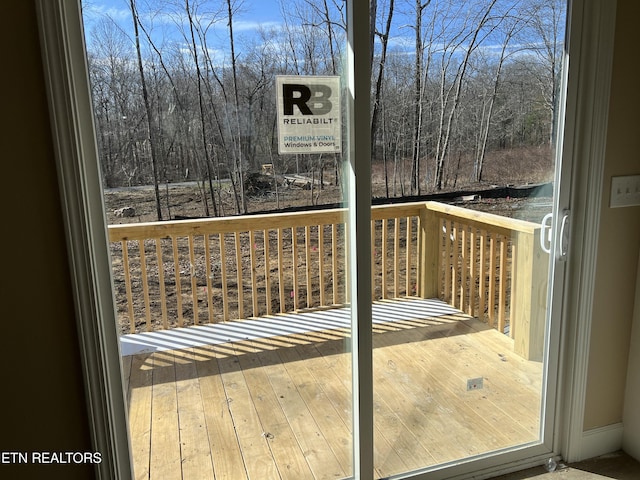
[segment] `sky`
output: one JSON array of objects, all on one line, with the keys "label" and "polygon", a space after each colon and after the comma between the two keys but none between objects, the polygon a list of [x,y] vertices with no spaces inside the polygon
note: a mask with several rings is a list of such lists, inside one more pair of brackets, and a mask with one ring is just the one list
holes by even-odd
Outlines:
[{"label": "sky", "polygon": [[[236,56],[241,57],[252,46],[264,42],[256,33],[261,29],[266,31],[284,25],[282,9],[286,9],[287,13],[293,15],[296,3],[304,4],[305,0],[231,0],[238,7],[233,22]],[[168,41],[183,44],[186,52],[188,43],[176,25],[181,24],[184,31],[188,22],[184,13],[184,0],[135,0],[143,23],[150,30],[154,43],[161,49]],[[102,18],[112,21],[133,40],[133,25],[130,8],[130,0],[82,0],[88,48],[91,52],[92,29]],[[218,13],[207,34],[207,47],[214,61],[224,65],[230,57],[230,49],[225,0],[188,0],[192,7],[201,5],[224,10]],[[390,49],[405,54],[415,53],[415,44],[413,1],[396,1],[393,26],[389,43]],[[445,24],[462,23],[472,7],[486,4],[488,0],[479,0],[475,2],[445,1],[433,1],[428,8],[437,13],[439,25],[435,29],[445,28]],[[486,55],[496,55],[500,53],[503,38],[499,35],[482,44],[482,48]],[[501,0],[491,13],[498,15],[500,11],[505,11],[515,4],[527,5],[530,0]],[[382,17],[386,11],[387,0],[378,0],[378,12]],[[442,36],[431,44],[434,51],[438,51],[438,43],[446,44]],[[281,39],[276,48],[288,49],[290,45]],[[156,13],[161,9],[165,12],[180,12],[182,19],[177,19],[176,14]],[[457,55],[465,52],[464,41],[458,45]],[[510,47],[518,51],[517,41],[512,41]],[[342,4],[342,0],[331,0],[329,4]],[[292,23],[299,23],[300,19],[294,19]],[[379,18],[379,29],[383,27]],[[199,8],[201,12],[207,9]]]},{"label": "sky", "polygon": [[[243,0],[234,2],[241,6],[234,15],[234,34],[240,37],[249,37],[254,35],[258,28],[268,28],[280,25],[282,21],[279,0]],[[83,11],[86,33],[89,34],[93,26],[101,19],[111,19],[126,32],[132,34],[132,22],[130,4],[130,0],[82,0]],[[148,12],[152,10],[153,0],[136,0],[136,4],[146,25],[154,24],[156,33],[165,35],[170,39],[175,25],[175,19],[168,16],[158,15],[151,16]],[[221,37],[226,39],[228,32],[225,12],[223,12],[218,22],[212,27],[214,31],[219,31]],[[217,7],[222,1],[207,2]],[[202,0],[191,0],[193,4],[202,3]],[[168,1],[155,0],[159,5]],[[175,40],[180,40],[181,36],[177,36]]]}]

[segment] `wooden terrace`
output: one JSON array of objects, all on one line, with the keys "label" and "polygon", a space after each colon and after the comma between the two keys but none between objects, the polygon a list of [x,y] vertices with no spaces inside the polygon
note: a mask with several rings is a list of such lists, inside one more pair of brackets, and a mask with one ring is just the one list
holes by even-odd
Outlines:
[{"label": "wooden terrace", "polygon": [[[344,230],[340,211],[325,211],[285,218],[266,216],[110,227],[115,280],[128,302],[119,312],[127,332],[121,339],[135,478],[232,479],[347,478],[351,476],[351,387],[348,296],[344,289]],[[533,307],[545,286],[537,243],[539,232],[535,225],[430,202],[372,209],[374,376],[375,469],[379,478],[538,440],[542,366],[538,361],[540,321]]]}]

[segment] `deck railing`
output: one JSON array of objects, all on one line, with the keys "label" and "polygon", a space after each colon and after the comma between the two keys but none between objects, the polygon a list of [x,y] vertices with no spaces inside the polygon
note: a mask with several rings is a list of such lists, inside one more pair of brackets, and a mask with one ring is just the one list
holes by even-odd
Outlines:
[{"label": "deck railing", "polygon": [[[119,303],[118,314],[123,331],[131,333],[292,312],[313,308],[326,308],[348,304],[348,272],[345,254],[346,236],[344,208],[317,211],[119,225],[109,226],[116,292],[127,301]],[[541,346],[531,340],[544,323],[537,311],[540,303],[546,301],[546,262],[538,246],[539,227],[535,224],[433,202],[372,207],[372,295],[374,300],[412,296],[441,299],[503,332],[508,325],[517,351],[528,358],[541,356]]]}]

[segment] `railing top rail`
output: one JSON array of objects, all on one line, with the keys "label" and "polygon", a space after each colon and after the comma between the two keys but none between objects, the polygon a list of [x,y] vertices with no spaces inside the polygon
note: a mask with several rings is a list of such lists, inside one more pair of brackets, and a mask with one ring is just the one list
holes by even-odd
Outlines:
[{"label": "railing top rail", "polygon": [[255,215],[220,217],[201,219],[178,220],[163,222],[149,222],[133,224],[109,225],[109,235],[110,241],[139,240],[150,238],[161,238],[171,236],[180,236],[243,232],[254,230],[261,230],[282,228],[301,227],[309,225],[317,225],[339,223],[344,223],[346,209],[340,208],[336,209],[317,210],[302,212],[263,214]]},{"label": "railing top rail", "polygon": [[443,217],[464,219],[466,223],[470,223],[479,228],[484,228],[488,225],[505,230],[533,234],[541,228],[539,224],[522,220],[505,217],[498,215],[432,201],[427,201],[426,206],[427,210],[433,211]]},{"label": "railing top rail", "polygon": [[[108,227],[110,241],[137,240],[167,237],[227,233],[318,225],[326,225],[346,222],[346,208],[341,208],[285,213],[276,213],[253,215],[180,220],[161,222],[148,222],[132,224],[112,225]],[[539,228],[539,224],[436,202],[428,201],[376,206],[372,207],[371,220],[416,216],[426,209],[435,212],[441,217],[460,219],[479,228],[486,228],[487,225],[504,230],[505,234],[514,231],[532,234]]]}]

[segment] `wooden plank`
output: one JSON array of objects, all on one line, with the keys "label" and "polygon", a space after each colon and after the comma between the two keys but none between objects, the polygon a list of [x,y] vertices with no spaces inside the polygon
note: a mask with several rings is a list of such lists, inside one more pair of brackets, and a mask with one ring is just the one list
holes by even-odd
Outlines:
[{"label": "wooden plank", "polygon": [[279,361],[278,353],[274,351],[265,351],[261,356],[267,376],[279,403],[311,470],[316,478],[345,478],[346,473],[340,464],[319,427],[297,389],[293,380],[283,365]]},{"label": "wooden plank", "polygon": [[132,360],[134,356],[130,354],[129,356],[121,357],[121,369],[122,377],[123,391],[125,398],[125,407],[128,409],[130,406],[130,391],[131,385],[130,381]]},{"label": "wooden plank", "polygon": [[159,480],[174,478],[182,478],[181,438],[180,437],[174,356],[172,351],[154,353],[151,357],[154,365],[153,372],[153,386],[151,404],[152,417],[151,426],[150,479]]},{"label": "wooden plank", "polygon": [[212,458],[202,399],[193,350],[188,349],[174,351],[176,362],[175,366],[179,429],[180,437],[180,445],[182,457],[182,470],[183,478],[214,479]]},{"label": "wooden plank", "polygon": [[268,445],[273,456],[273,460],[282,478],[299,479],[313,479],[314,477],[305,459],[304,453],[300,448],[269,380],[268,371],[262,366],[261,359],[264,355],[263,349],[254,342],[250,342],[250,352],[238,356],[245,380],[263,429],[263,436]]},{"label": "wooden plank", "polygon": [[[409,416],[403,417],[411,421],[411,428],[416,437],[439,463],[453,460],[490,451],[508,446],[508,438],[461,398],[460,391],[451,387],[450,378],[455,372],[448,371],[445,365],[438,363],[441,356],[448,362],[456,359],[446,356],[448,342],[440,342],[434,339],[430,340],[428,348],[421,348],[418,342],[414,343],[410,341],[412,333],[407,330],[384,334],[387,340],[396,337],[407,339],[402,348],[394,348],[392,355],[392,363],[386,362],[387,374],[396,386],[396,403],[406,396],[408,405],[414,405]],[[381,354],[385,349],[376,350],[376,354]],[[461,379],[460,384],[466,385]]]},{"label": "wooden plank", "polygon": [[153,359],[148,355],[137,355],[132,358],[131,369],[131,379],[129,417],[129,430],[134,477],[137,480],[147,480],[149,476],[149,468],[151,443],[151,412]]},{"label": "wooden plank", "polygon": [[197,372],[199,379],[201,395],[205,406],[204,413],[214,472],[216,480],[232,480],[248,478],[245,468],[242,453],[237,439],[229,404],[221,377],[217,359],[214,350],[210,347],[203,347],[202,352],[211,358],[196,363]]},{"label": "wooden plank", "polygon": [[[351,395],[350,355],[343,350],[344,342],[334,342],[316,343],[296,347],[299,352],[312,376],[325,393],[329,401],[346,426],[351,431],[352,414]],[[378,476],[383,478],[398,472],[406,471],[408,468],[393,447],[385,438],[378,425],[374,425],[375,431],[374,451],[375,467]]]},{"label": "wooden plank", "polygon": [[544,350],[545,327],[546,323],[549,255],[540,248],[540,230],[533,235],[518,233],[514,236],[511,257],[512,266],[511,289],[510,334],[515,342],[515,350],[527,359],[542,361]]},{"label": "wooden plank", "polygon": [[212,348],[218,361],[220,376],[227,398],[227,403],[232,417],[237,439],[241,449],[247,477],[252,480],[261,480],[267,478],[280,478],[270,449],[264,434],[265,433],[256,410],[251,394],[248,388],[236,354],[236,349],[232,346],[217,345]]},{"label": "wooden plank", "polygon": [[347,477],[352,473],[352,441],[350,429],[332,403],[327,393],[320,384],[316,382],[310,369],[306,358],[301,356],[297,349],[286,348],[277,350],[278,354],[296,389],[329,446]]},{"label": "wooden plank", "polygon": [[[347,476],[350,470],[351,393],[350,354],[344,351],[348,330],[340,329],[207,347],[167,354],[158,352],[151,357],[131,357],[129,370],[133,399],[141,392],[137,382],[144,388],[144,371],[153,368],[154,398],[139,397],[149,411],[147,430],[155,435],[168,428],[161,425],[171,423],[171,410],[178,412],[182,428],[189,417],[201,419],[191,423],[205,432],[206,438],[196,432],[185,437],[190,440],[199,434],[199,444],[207,448],[217,478],[306,478],[304,452],[311,451],[307,468],[317,474],[335,471],[323,460],[328,454]],[[383,478],[412,469],[537,439],[539,430],[540,394],[542,387],[542,369],[540,364],[523,360],[512,352],[513,341],[475,320],[454,320],[455,316],[431,322],[410,321],[377,326],[374,338],[375,413],[374,420],[376,473]],[[193,403],[178,403],[177,409],[165,398],[169,414],[163,416],[159,392],[177,390],[180,381],[193,385]],[[160,472],[155,459],[164,449],[168,460],[171,441],[154,446],[148,433],[146,463]],[[483,391],[466,392],[466,379],[483,376],[485,384]],[[180,380],[171,387],[169,364],[176,362]],[[144,418],[144,409],[131,403],[130,420]],[[181,458],[189,469],[195,461],[191,454]],[[132,435],[132,447],[141,448],[139,438],[145,435]],[[133,367],[134,358],[143,369]]]},{"label": "wooden plank", "polygon": [[533,233],[539,225],[535,223],[474,210],[464,208],[452,205],[429,201],[425,205],[427,209],[437,213],[441,217],[447,217],[476,228],[487,228],[491,226],[490,230],[498,234],[509,236],[512,231],[520,231],[526,233]]}]

